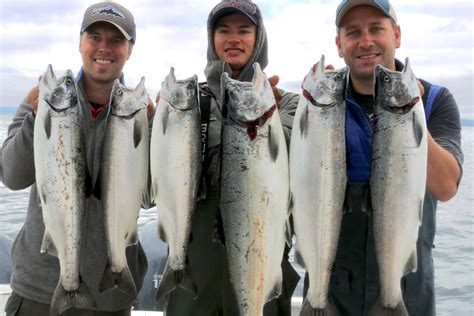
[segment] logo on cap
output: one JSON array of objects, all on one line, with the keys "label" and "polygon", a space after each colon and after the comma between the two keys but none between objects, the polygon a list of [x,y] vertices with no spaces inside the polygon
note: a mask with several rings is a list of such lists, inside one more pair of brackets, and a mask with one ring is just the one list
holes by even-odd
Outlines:
[{"label": "logo on cap", "polygon": [[109,5],[103,8],[99,8],[95,9],[92,11],[92,15],[110,15],[118,17],[125,19],[125,15],[120,11],[111,5]]}]

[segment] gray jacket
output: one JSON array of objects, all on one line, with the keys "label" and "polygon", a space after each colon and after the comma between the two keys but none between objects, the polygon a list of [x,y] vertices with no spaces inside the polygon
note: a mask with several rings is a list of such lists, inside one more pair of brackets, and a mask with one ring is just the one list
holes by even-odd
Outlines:
[{"label": "gray jacket", "polygon": [[[41,207],[38,204],[34,159],[33,138],[35,119],[31,108],[25,99],[21,104],[8,130],[8,135],[0,151],[1,163],[3,170],[3,184],[13,190],[20,190],[31,186],[28,208],[25,222],[14,242],[12,249],[13,271],[10,285],[13,291],[23,297],[45,304],[50,304],[55,289],[59,279],[59,263],[57,257],[44,253],[39,253],[44,233],[44,227]],[[107,311],[117,311],[131,306],[137,298],[115,290],[110,290],[100,293],[99,285],[108,260],[104,229],[102,206],[99,200],[92,196],[86,199],[86,213],[85,217],[86,233],[84,239],[80,269],[80,276],[92,294],[97,304],[97,309]],[[92,118],[88,102],[85,98],[81,80],[82,70],[78,77],[78,101],[82,109],[85,134],[88,170],[94,184],[98,176],[101,150],[103,141],[107,109],[101,112],[96,119]],[[147,267],[146,257],[140,245],[127,247],[127,254],[128,264],[138,291],[141,287]]]}]

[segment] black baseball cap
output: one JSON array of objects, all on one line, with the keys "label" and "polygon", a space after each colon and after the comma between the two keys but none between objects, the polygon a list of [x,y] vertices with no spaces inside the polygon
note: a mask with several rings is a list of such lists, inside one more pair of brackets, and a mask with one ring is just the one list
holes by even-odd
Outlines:
[{"label": "black baseball cap", "polygon": [[214,26],[221,17],[227,15],[235,13],[239,13],[244,15],[250,19],[253,24],[258,25],[257,21],[258,21],[257,5],[249,0],[232,1],[228,0],[224,0],[218,4],[214,7],[210,14],[209,21],[210,25]]}]

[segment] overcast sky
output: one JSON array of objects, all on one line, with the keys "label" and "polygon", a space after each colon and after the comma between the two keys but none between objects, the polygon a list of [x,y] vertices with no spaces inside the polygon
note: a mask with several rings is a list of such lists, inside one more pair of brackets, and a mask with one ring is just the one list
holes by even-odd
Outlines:
[{"label": "overcast sky", "polygon": [[[35,83],[37,77],[51,64],[58,75],[70,68],[76,75],[82,64],[78,50],[79,30],[85,8],[96,1],[62,0],[0,0],[0,50],[0,106],[16,106]],[[444,84],[453,91],[464,116],[474,118],[473,81],[474,66],[473,45],[473,17],[474,5],[472,0],[393,0],[402,33],[402,46],[397,52],[397,57],[403,60],[409,56],[416,75],[432,82]],[[125,68],[126,84],[133,86],[138,84],[141,76],[145,76],[147,88],[154,97],[171,66],[175,67],[177,77],[182,78],[197,74],[200,80],[204,82],[203,70],[205,66],[207,42],[206,23],[208,14],[218,1],[207,0],[120,0],[134,14],[137,27],[137,40],[132,56]],[[343,66],[343,61],[338,57],[334,41],[336,31],[334,21],[338,0],[256,0],[261,9],[269,39],[269,65],[265,70],[268,76],[278,74],[281,79],[280,87],[296,92],[301,81],[311,66],[325,53],[327,62],[339,67]]]}]

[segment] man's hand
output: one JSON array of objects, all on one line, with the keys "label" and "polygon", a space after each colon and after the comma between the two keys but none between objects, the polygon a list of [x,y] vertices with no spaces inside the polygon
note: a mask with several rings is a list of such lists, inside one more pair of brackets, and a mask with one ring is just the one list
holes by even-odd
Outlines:
[{"label": "man's hand", "polygon": [[275,98],[277,107],[280,108],[280,102],[282,98],[282,95],[279,90],[277,86],[277,85],[279,82],[279,77],[275,75],[276,76],[269,77],[268,79],[272,88],[273,93]]},{"label": "man's hand", "polygon": [[421,97],[423,96],[425,91],[424,92],[424,88],[423,86],[419,80],[417,80],[418,87],[420,92],[420,97]]},{"label": "man's hand", "polygon": [[[28,103],[31,107],[33,111],[33,115],[36,116],[37,111],[38,107],[39,93],[39,84],[37,85],[31,89],[27,96],[27,101]],[[38,80],[38,84],[40,82],[43,76],[39,76]]]}]

